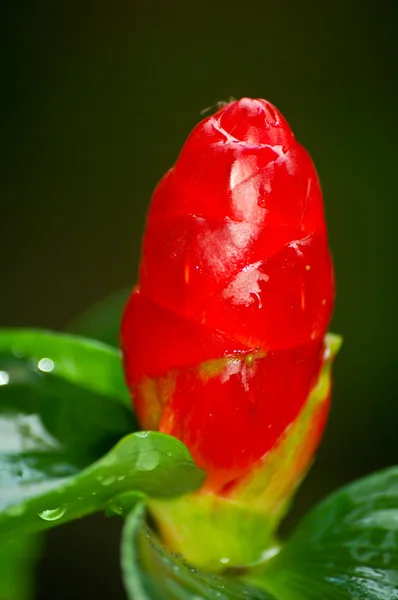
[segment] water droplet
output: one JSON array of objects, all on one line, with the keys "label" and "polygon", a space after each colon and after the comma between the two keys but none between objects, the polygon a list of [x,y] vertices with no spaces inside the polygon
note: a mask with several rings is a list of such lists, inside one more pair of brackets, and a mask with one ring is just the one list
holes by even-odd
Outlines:
[{"label": "water droplet", "polygon": [[117,477],[117,481],[123,481],[125,479],[125,475],[121,475]]},{"label": "water droplet", "polygon": [[19,505],[15,505],[8,508],[4,513],[8,516],[14,517],[21,516],[25,511],[25,506],[20,504]]},{"label": "water droplet", "polygon": [[102,485],[107,486],[111,485],[115,482],[116,478],[115,476],[111,476],[102,480]]},{"label": "water droplet", "polygon": [[112,502],[109,502],[105,509],[105,515],[109,517],[111,517],[115,515],[122,516],[123,514],[123,510],[122,506],[114,501],[110,501]]},{"label": "water droplet", "polygon": [[150,450],[152,451],[142,452],[138,455],[136,463],[135,468],[140,471],[150,471],[157,467],[159,463],[159,453],[155,450]]},{"label": "water droplet", "polygon": [[51,372],[54,368],[54,363],[51,359],[47,358],[43,358],[38,362],[38,366],[37,364],[39,370],[45,373],[47,373]]},{"label": "water droplet", "polygon": [[220,562],[223,564],[228,564],[230,561],[230,559],[226,557],[224,557],[220,559]]},{"label": "water droplet", "polygon": [[42,519],[46,521],[54,521],[59,519],[65,515],[66,511],[66,507],[59,507],[59,508],[43,510],[42,512],[38,513],[38,516]]},{"label": "water droplet", "polygon": [[0,371],[0,386],[3,386],[8,384],[10,380],[9,374],[5,371]]},{"label": "water droplet", "polygon": [[107,455],[101,460],[101,465],[105,466],[109,466],[115,463],[116,462],[116,458],[114,454],[111,453]]},{"label": "water droplet", "polygon": [[280,547],[276,546],[268,549],[264,552],[263,553],[261,558],[265,561],[270,559],[277,555],[280,551]]},{"label": "water droplet", "polygon": [[149,433],[148,431],[140,431],[135,433],[135,436],[141,438],[147,438]]}]

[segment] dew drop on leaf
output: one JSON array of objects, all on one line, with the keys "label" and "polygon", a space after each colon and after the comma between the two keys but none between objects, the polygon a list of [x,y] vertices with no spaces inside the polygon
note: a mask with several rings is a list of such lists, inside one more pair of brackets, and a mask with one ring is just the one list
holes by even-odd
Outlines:
[{"label": "dew drop on leaf", "polygon": [[17,505],[9,507],[8,509],[4,511],[4,515],[5,514],[12,517],[15,516],[15,517],[20,516],[25,512],[25,506],[20,504],[17,504]]},{"label": "dew drop on leaf", "polygon": [[159,463],[160,457],[157,451],[153,450],[148,452],[143,452],[138,455],[136,463],[135,468],[140,471],[150,471],[157,467]]},{"label": "dew drop on leaf", "polygon": [[102,480],[102,484],[103,486],[107,486],[111,485],[115,482],[116,478],[115,476],[111,476]]},{"label": "dew drop on leaf", "polygon": [[42,512],[38,513],[38,516],[42,519],[46,521],[54,521],[59,519],[65,515],[66,511],[66,507],[59,507],[59,508],[44,510]]},{"label": "dew drop on leaf", "polygon": [[49,358],[41,358],[43,359],[39,360],[38,365],[37,364],[38,369],[44,373],[50,373],[54,368],[54,362]]},{"label": "dew drop on leaf", "polygon": [[5,371],[0,371],[0,386],[6,385],[9,383],[10,379],[9,374]]}]

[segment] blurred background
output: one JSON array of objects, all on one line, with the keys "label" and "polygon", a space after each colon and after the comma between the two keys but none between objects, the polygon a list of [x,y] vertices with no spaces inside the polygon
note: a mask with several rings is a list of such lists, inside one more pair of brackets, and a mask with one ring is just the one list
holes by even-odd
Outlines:
[{"label": "blurred background", "polygon": [[[398,4],[393,0],[342,0],[269,2],[265,0],[184,2],[175,0],[115,2],[52,2],[48,0],[3,4],[0,41],[3,60],[1,105],[2,131],[0,240],[2,261],[0,305],[1,325],[62,329],[95,302],[135,282],[145,215],[154,186],[168,167],[172,165],[187,134],[201,117],[200,111],[222,99],[245,96],[268,98],[283,112],[301,142],[314,158],[323,186],[330,239],[337,275],[338,298],[331,330],[343,334],[345,342],[336,364],[333,407],[327,432],[317,461],[296,499],[294,510],[285,525],[287,531],[308,507],[341,484],[379,468],[398,463],[398,374],[395,345],[398,286],[396,260],[398,125],[397,112]],[[118,563],[120,521],[99,516],[52,531],[47,537],[38,567],[37,600],[72,598],[124,599]]]}]

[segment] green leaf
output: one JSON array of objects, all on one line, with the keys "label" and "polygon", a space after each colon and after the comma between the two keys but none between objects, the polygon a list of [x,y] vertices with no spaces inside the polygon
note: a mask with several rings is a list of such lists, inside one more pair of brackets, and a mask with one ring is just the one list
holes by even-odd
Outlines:
[{"label": "green leaf", "polygon": [[119,352],[105,345],[82,338],[38,331],[0,330],[0,538],[4,540],[46,528],[101,510],[112,500],[121,494],[134,491],[159,497],[174,495],[195,489],[200,485],[203,475],[195,466],[185,446],[173,438],[156,433],[139,433],[125,437],[114,447],[115,442],[133,430],[135,425],[122,375]]},{"label": "green leaf", "polygon": [[309,513],[280,553],[273,559],[256,575],[255,580],[278,597],[289,600],[398,600],[398,467],[394,467],[359,480],[336,492]]},{"label": "green leaf", "polygon": [[[124,494],[129,493],[130,508],[142,494],[158,497],[168,497],[192,491],[201,485],[204,475],[194,464],[186,447],[176,439],[170,436],[156,432],[139,432],[125,437],[105,456],[89,467],[70,477],[48,477],[41,481],[36,481],[34,469],[22,482],[13,486],[1,486],[0,499],[1,504],[0,519],[0,542],[67,522],[104,509],[109,502]],[[13,466],[6,462],[1,468],[5,473]]]},{"label": "green leaf", "polygon": [[[135,424],[130,408],[115,400],[109,383],[107,389],[109,396],[99,387],[98,380],[115,379],[120,368],[120,359],[113,349],[73,337],[41,332],[0,330],[0,509],[33,494],[40,495],[62,479],[73,476],[109,451],[120,438],[134,430]],[[101,375],[96,379],[96,370],[102,370]],[[86,375],[81,371],[87,366]],[[84,380],[85,386],[77,385]]]},{"label": "green leaf", "polygon": [[138,504],[128,517],[124,529],[122,544],[122,568],[125,586],[129,600],[274,600],[268,593],[257,590],[251,586],[244,585],[237,577],[223,577],[202,573],[187,564],[179,557],[170,553],[161,546],[153,534],[145,524],[145,508],[143,504]]},{"label": "green leaf", "polygon": [[[28,329],[0,329],[0,354],[11,356],[18,358],[28,364],[31,370],[44,374],[48,377],[61,379],[74,384],[88,391],[111,397],[129,407],[130,401],[123,375],[120,352],[109,346],[93,340],[71,335]],[[3,382],[7,380],[7,370],[3,376]]]},{"label": "green leaf", "polygon": [[32,600],[34,596],[34,568],[41,549],[41,536],[35,536],[21,537],[13,542],[3,543],[0,547],[0,600]]},{"label": "green leaf", "polygon": [[131,293],[131,287],[121,290],[98,302],[88,309],[84,314],[73,321],[68,328],[71,332],[98,340],[104,343],[117,347],[119,346],[120,329],[120,325],[124,308]]}]

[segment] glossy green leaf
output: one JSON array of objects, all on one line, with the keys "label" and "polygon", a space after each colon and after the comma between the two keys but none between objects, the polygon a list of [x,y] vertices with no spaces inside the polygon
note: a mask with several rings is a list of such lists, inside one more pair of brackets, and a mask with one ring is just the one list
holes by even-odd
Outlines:
[{"label": "glossy green leaf", "polygon": [[[129,407],[130,401],[123,375],[120,352],[116,349],[94,340],[76,336],[39,330],[21,329],[0,329],[0,355],[9,355],[28,364],[31,370],[44,374],[49,378],[57,378],[74,384],[88,391],[111,397]],[[10,375],[4,366],[0,382],[6,382]]]},{"label": "glossy green leaf", "polygon": [[[110,379],[114,378],[110,371],[120,369],[120,359],[114,351],[104,347],[105,357],[101,360],[101,346],[95,343],[91,354],[89,342],[68,336],[18,330],[14,336],[10,330],[2,330],[0,334],[0,508],[23,501],[26,496],[41,495],[62,479],[73,476],[109,451],[120,438],[134,430],[135,422],[130,407],[116,401],[109,388],[109,395],[98,393],[77,384],[84,375],[78,376],[82,363],[87,366],[87,377],[95,378],[96,369],[107,368]],[[98,389],[98,381],[91,387]]]},{"label": "glossy green leaf", "polygon": [[41,536],[34,536],[22,537],[10,542],[2,543],[0,547],[0,600],[33,600],[34,596],[34,568],[40,553],[42,543]]},{"label": "glossy green leaf", "polygon": [[[1,510],[0,515],[0,542],[67,522],[104,509],[108,503],[122,494],[130,493],[129,500],[131,506],[139,495],[145,494],[156,497],[168,497],[192,491],[201,485],[204,475],[194,464],[186,447],[175,438],[156,432],[139,432],[125,437],[105,456],[87,468],[69,477],[59,473],[40,481],[36,481],[34,468],[24,482],[15,486],[1,486],[0,491]],[[2,467],[5,472],[12,467],[6,462]],[[135,497],[131,492],[138,492]]]},{"label": "glossy green leaf", "polygon": [[243,584],[237,577],[216,576],[199,572],[185,563],[182,559],[163,548],[145,523],[145,508],[143,504],[138,504],[128,517],[124,529],[122,544],[122,568],[125,586],[129,600],[274,600],[268,593]]},{"label": "glossy green leaf", "polygon": [[129,288],[121,290],[100,301],[95,304],[79,317],[74,320],[68,328],[73,333],[95,339],[112,346],[119,347],[120,327],[123,312],[129,296],[133,288]]},{"label": "glossy green leaf", "polygon": [[122,436],[134,431],[135,425],[122,375],[119,352],[105,345],[82,338],[29,330],[0,330],[0,536],[3,540],[58,524],[103,509],[109,501],[123,493],[134,491],[161,496],[173,495],[196,488],[202,482],[202,474],[193,463],[186,447],[173,438],[155,433]]},{"label": "glossy green leaf", "polygon": [[398,600],[398,467],[394,467],[365,478],[347,486],[335,493],[310,512],[278,555],[259,572],[255,579],[283,600]]}]

